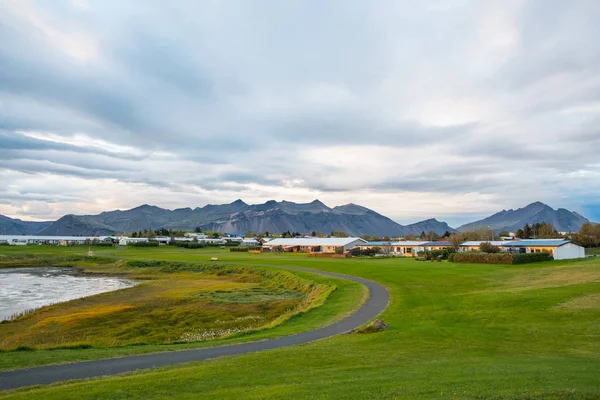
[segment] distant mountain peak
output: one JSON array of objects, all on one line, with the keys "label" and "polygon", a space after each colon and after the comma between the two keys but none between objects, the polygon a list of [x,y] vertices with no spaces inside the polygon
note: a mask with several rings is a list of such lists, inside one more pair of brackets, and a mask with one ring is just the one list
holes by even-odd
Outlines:
[{"label": "distant mountain peak", "polygon": [[238,199],[233,202],[229,204],[234,205],[247,206],[248,204],[243,201],[244,200]]},{"label": "distant mountain peak", "polygon": [[499,212],[480,220],[466,224],[458,228],[459,231],[467,231],[476,229],[489,227],[497,231],[506,230],[513,232],[522,228],[526,224],[530,225],[544,222],[552,224],[557,231],[578,230],[582,224],[590,221],[578,214],[562,208],[555,210],[548,205],[540,201],[536,201],[522,208]]}]

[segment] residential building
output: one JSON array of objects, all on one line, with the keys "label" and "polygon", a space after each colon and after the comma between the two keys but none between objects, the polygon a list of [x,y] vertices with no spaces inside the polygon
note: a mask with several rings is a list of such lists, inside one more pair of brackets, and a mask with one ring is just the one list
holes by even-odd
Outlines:
[{"label": "residential building", "polygon": [[340,252],[344,252],[367,242],[360,238],[353,237],[341,238],[320,238],[312,237],[310,238],[277,238],[263,244],[263,247],[275,251],[302,252],[333,253]]}]

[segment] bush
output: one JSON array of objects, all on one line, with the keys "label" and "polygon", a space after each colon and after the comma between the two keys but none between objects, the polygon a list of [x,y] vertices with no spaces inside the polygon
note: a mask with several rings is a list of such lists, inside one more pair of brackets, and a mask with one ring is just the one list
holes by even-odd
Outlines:
[{"label": "bush", "polygon": [[377,248],[363,249],[357,247],[352,249],[349,252],[350,255],[356,257],[365,257],[363,256],[371,257],[377,254]]},{"label": "bush", "polygon": [[259,246],[240,246],[238,247],[232,247],[230,248],[230,252],[247,252],[250,250],[261,250],[261,247]]},{"label": "bush", "polygon": [[112,247],[113,245],[113,243],[111,242],[93,241],[89,244],[96,247]]},{"label": "bush", "polygon": [[485,253],[500,253],[501,249],[497,246],[493,245],[489,242],[482,242],[480,245],[480,250]]},{"label": "bush", "polygon": [[538,252],[540,253],[519,254],[515,254],[512,256],[513,260],[513,264],[520,264],[537,262],[550,261],[554,258],[547,252]]},{"label": "bush", "polygon": [[464,253],[458,253],[453,256],[453,262],[470,263],[499,264],[521,264],[546,261],[549,261],[553,259],[551,255],[546,252],[523,254],[495,253],[488,253],[466,252]]},{"label": "bush", "polygon": [[512,264],[513,260],[512,255],[508,253],[485,253],[466,252],[462,253],[456,253],[453,258],[453,262],[458,263],[473,263],[496,264]]},{"label": "bush", "polygon": [[453,252],[449,254],[447,259],[449,262],[453,262],[454,258],[456,254],[457,253]]},{"label": "bush", "polygon": [[429,260],[434,261],[439,261],[448,259],[451,254],[455,254],[453,249],[440,249],[442,250],[437,250],[419,251],[417,254],[416,260],[421,261]]},{"label": "bush", "polygon": [[139,247],[158,247],[159,245],[160,244],[156,241],[149,241],[147,242],[131,242],[127,244],[128,246]]}]

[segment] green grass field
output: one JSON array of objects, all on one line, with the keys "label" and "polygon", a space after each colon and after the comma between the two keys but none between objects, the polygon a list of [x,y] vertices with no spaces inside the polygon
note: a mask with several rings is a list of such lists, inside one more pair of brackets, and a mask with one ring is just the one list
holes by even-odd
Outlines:
[{"label": "green grass field", "polygon": [[[96,250],[106,256],[126,259],[204,262],[215,255],[223,263],[246,265],[289,265],[344,273],[378,281],[387,287],[391,294],[390,304],[381,317],[391,328],[381,333],[344,335],[300,346],[159,369],[115,377],[0,393],[1,399],[105,399],[286,398],[383,398],[412,399],[418,398],[497,399],[599,399],[600,393],[600,260],[553,262],[515,266],[417,262],[411,259],[316,259],[297,254],[282,255],[231,253],[218,249],[184,250],[163,247],[155,249]],[[340,286],[322,306],[277,327],[289,333],[307,328],[300,321],[305,318],[316,326],[341,315],[356,306],[361,292],[352,286]],[[42,351],[0,353],[0,367],[27,365],[124,354],[133,349],[69,350]],[[39,255],[61,252],[82,253],[82,248],[57,249],[40,247],[29,249]],[[2,247],[0,254],[6,259],[24,250]]]}]

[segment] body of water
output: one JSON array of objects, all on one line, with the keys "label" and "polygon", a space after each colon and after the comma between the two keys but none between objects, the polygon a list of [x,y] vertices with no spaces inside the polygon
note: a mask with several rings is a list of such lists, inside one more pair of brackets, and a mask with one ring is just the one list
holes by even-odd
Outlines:
[{"label": "body of water", "polygon": [[34,268],[12,268],[0,269],[0,320],[10,319],[13,315],[27,310],[39,308],[48,305],[92,295],[135,286],[136,282],[132,280],[117,277],[99,276],[82,276],[74,274],[74,270],[70,268],[42,267]]}]

